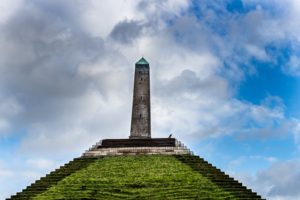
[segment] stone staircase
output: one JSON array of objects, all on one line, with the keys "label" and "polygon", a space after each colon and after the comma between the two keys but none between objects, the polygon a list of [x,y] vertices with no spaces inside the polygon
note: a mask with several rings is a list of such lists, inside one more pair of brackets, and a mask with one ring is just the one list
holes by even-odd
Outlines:
[{"label": "stone staircase", "polygon": [[[179,161],[189,166],[192,170],[197,172],[220,188],[227,192],[218,197],[217,199],[230,199],[253,200],[258,200],[262,199],[261,197],[251,190],[246,188],[246,187],[200,157],[189,154],[177,154],[173,155],[162,155],[160,156],[174,157]],[[19,199],[23,200],[30,199],[48,190],[52,186],[57,185],[62,180],[72,174],[90,165],[99,161],[99,159],[110,158],[106,156],[102,156],[96,157],[93,156],[89,157],[84,157],[76,158],[70,162],[52,172],[29,186],[21,192],[19,192],[6,200],[12,200]],[[161,199],[159,195],[168,196],[168,199],[211,199],[210,196],[212,191],[200,189],[197,190],[197,186],[192,182],[191,183],[182,185],[177,188],[169,188],[163,189],[156,194],[152,194],[153,199]],[[78,194],[77,199],[87,199],[83,197],[86,192],[90,193],[95,192],[96,193],[95,189],[89,191],[89,187],[85,181],[84,185],[81,181],[75,181],[68,187],[67,185],[68,190],[72,190],[71,193]],[[108,187],[116,187],[115,191],[123,191],[117,186],[112,185]],[[104,171],[100,171],[96,173],[103,174],[101,173],[108,174]],[[102,189],[98,188],[100,191],[105,188],[104,184]],[[129,183],[128,187],[133,187]],[[63,199],[58,197],[57,197],[54,199]],[[177,176],[175,174],[169,176]],[[202,194],[199,196],[195,194]],[[122,186],[123,187],[127,187],[126,185]],[[113,157],[119,157],[114,155]],[[181,173],[180,171],[175,173]],[[89,183],[93,185],[93,182]],[[96,181],[97,179],[92,180]]]},{"label": "stone staircase", "polygon": [[202,158],[198,156],[190,155],[175,155],[176,158],[180,161],[188,165],[194,170],[198,172],[202,175],[207,178],[220,187],[231,193],[236,197],[239,199],[247,200],[254,199],[258,200],[263,199],[258,194],[249,189],[244,186],[239,182],[223,172],[222,171],[206,161]]},{"label": "stone staircase", "polygon": [[[91,164],[95,163],[104,158],[119,158],[126,158],[125,155],[142,156],[159,156],[174,157],[179,161],[189,166],[192,170],[197,172],[209,180],[219,188],[223,189],[226,194],[219,196],[218,199],[232,199],[253,200],[263,199],[254,192],[243,185],[200,157],[195,155],[182,143],[174,138],[174,145],[165,146],[161,145],[163,140],[148,143],[144,146],[140,146],[140,141],[133,144],[127,141],[117,141],[120,147],[114,147],[114,141],[105,142],[101,141],[98,142],[85,152],[81,157],[73,159],[73,160],[31,184],[31,185],[7,199],[8,200],[22,199],[23,200],[30,199],[48,190],[52,186],[56,185],[62,180],[72,174],[85,168]],[[172,199],[196,199],[211,199],[209,196],[212,191],[200,189],[192,183],[182,185],[176,189],[164,190],[160,191],[160,193],[168,196]],[[80,194],[81,194],[78,188],[84,192],[86,186],[80,186],[81,182],[76,181],[73,186],[69,189]],[[101,174],[106,172],[99,171],[97,173]],[[194,194],[201,194],[201,196],[196,196]],[[185,191],[189,190],[188,196]],[[75,199],[86,199],[80,197]],[[157,146],[153,146],[154,143],[158,144]],[[175,195],[176,190],[178,194]],[[122,186],[126,188],[126,185]],[[57,197],[56,199],[62,199]]]},{"label": "stone staircase", "polygon": [[26,188],[7,199],[8,200],[23,200],[30,199],[38,194],[39,194],[45,191],[52,186],[56,184],[63,179],[73,173],[86,167],[97,159],[98,158],[88,157],[79,157],[81,158],[76,158],[52,172],[43,177],[39,180],[36,181]]},{"label": "stone staircase", "polygon": [[162,138],[158,139],[150,139],[146,140],[134,139],[135,140],[129,139],[124,139],[108,140],[110,141],[105,140],[101,141],[101,140],[94,145],[89,149],[82,154],[83,157],[111,156],[124,155],[138,155],[142,154],[147,155],[158,155],[156,154],[165,155],[178,155],[193,154],[193,152],[188,149],[183,143],[174,138]]}]

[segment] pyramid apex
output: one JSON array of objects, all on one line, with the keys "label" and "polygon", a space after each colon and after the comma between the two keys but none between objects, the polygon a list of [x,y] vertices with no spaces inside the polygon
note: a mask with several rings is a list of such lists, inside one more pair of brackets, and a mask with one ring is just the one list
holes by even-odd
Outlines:
[{"label": "pyramid apex", "polygon": [[135,64],[142,64],[140,65],[149,64],[145,58],[143,57]]}]

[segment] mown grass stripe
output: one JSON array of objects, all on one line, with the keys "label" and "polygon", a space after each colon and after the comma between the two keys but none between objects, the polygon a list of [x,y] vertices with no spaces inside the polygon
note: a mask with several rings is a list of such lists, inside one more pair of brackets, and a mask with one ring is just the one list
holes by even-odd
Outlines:
[{"label": "mown grass stripe", "polygon": [[43,193],[38,195],[33,199],[77,199],[81,198],[96,199],[177,199],[194,199],[205,195],[209,197],[217,199],[221,197],[227,196],[228,198],[235,199],[230,193],[218,187],[206,178],[172,156],[154,155],[141,155],[139,156],[124,156],[106,157],[91,164],[86,168],[79,171],[67,177]]},{"label": "mown grass stripe", "polygon": [[143,155],[136,155],[132,156],[115,156],[90,159],[90,161],[82,159],[75,159],[76,166],[72,162],[57,170],[34,184],[29,188],[17,195],[18,199],[36,199],[34,200],[69,199],[93,200],[100,199],[179,199],[260,199],[257,195],[243,186],[227,175],[200,158],[193,156]]}]

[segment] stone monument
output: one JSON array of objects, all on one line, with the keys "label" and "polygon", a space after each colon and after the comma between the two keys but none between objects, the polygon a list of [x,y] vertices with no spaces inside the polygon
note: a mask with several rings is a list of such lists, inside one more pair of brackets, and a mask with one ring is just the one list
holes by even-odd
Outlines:
[{"label": "stone monument", "polygon": [[179,141],[172,137],[172,134],[165,138],[151,138],[150,103],[150,87],[149,64],[143,57],[135,65],[134,91],[133,98],[131,129],[129,139],[105,139],[98,142],[89,149],[80,157],[74,159],[68,163],[36,181],[26,188],[7,199],[9,200],[42,199],[76,199],[80,200],[93,199],[189,199],[247,199],[260,200],[261,197],[211,164],[199,157],[194,155],[188,148]]},{"label": "stone monument", "polygon": [[151,138],[151,121],[150,98],[150,76],[149,63],[142,57],[135,65],[134,87],[133,94],[132,116],[131,123],[130,139],[134,139]]},{"label": "stone monument", "polygon": [[177,154],[191,154],[192,152],[185,146],[180,142],[174,138],[169,137],[161,138],[151,138],[151,125],[150,92],[150,71],[149,64],[146,59],[142,57],[135,64],[134,84],[133,95],[133,99],[131,121],[131,126],[129,139],[104,139],[95,144],[95,145],[84,153],[83,156],[88,157],[92,156],[115,155],[121,155],[152,154],[166,154],[170,155]]}]

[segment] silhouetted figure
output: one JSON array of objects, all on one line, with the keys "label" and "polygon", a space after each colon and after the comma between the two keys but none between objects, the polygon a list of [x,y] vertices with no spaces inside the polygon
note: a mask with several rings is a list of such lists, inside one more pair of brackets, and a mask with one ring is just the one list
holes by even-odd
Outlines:
[{"label": "silhouetted figure", "polygon": [[172,134],[170,134],[168,138],[171,138],[172,136]]}]

